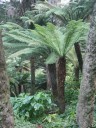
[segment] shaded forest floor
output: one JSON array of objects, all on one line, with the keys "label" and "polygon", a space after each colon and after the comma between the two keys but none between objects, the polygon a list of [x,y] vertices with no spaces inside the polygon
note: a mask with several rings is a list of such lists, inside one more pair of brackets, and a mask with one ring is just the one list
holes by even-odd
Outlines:
[{"label": "shaded forest floor", "polygon": [[25,119],[23,117],[19,118],[21,117],[16,117],[15,120],[15,128],[22,128],[20,127],[27,128],[78,128],[76,124],[76,106],[78,98],[78,88],[70,85],[68,87],[68,85],[64,88],[66,88],[65,91],[66,89],[65,93],[66,101],[66,109],[64,114],[58,115],[58,113],[48,114],[49,113],[45,114],[44,112],[41,116],[34,118],[34,116],[30,122],[29,121],[25,121]]},{"label": "shaded forest floor", "polygon": [[[65,93],[66,99],[66,109],[64,114],[60,115],[57,114],[59,113],[50,114],[46,113],[48,114],[41,114],[41,116],[37,117],[34,118],[33,116],[32,120],[28,121],[26,121],[22,116],[21,118],[19,117],[17,118],[16,116],[15,121],[15,128],[23,128],[21,127],[26,128],[78,128],[78,126],[76,124],[76,108],[78,97],[78,92],[79,92],[77,87],[71,86],[67,86],[66,89]],[[96,128],[96,114],[94,111],[94,128]],[[95,110],[96,112],[96,109]]]}]

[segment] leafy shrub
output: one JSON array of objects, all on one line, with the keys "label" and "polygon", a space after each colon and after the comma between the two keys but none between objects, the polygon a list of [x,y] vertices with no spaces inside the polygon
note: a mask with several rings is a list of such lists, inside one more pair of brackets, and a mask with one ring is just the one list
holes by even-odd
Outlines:
[{"label": "leafy shrub", "polygon": [[[43,117],[43,119],[38,122],[40,124],[45,128],[78,128],[77,124],[76,123],[76,107],[73,102],[70,107],[70,105],[66,106],[66,110],[64,114],[59,115],[55,113],[56,114],[51,114],[45,116],[47,117]],[[37,124],[37,120],[35,121]]]},{"label": "leafy shrub", "polygon": [[38,90],[42,89],[45,89],[46,91],[47,86],[46,75],[45,70],[43,68],[39,68],[35,70],[35,85],[36,89],[40,89]]},{"label": "leafy shrub", "polygon": [[36,95],[30,96],[27,94],[20,94],[19,97],[11,98],[11,102],[12,102],[15,115],[18,114],[20,118],[21,117],[23,116],[25,119],[30,120],[33,118],[34,118],[38,117],[42,115],[42,113],[45,113],[49,111],[47,110],[51,110],[52,106],[54,106],[54,104],[52,103],[50,94],[48,94],[44,92],[37,92],[39,93],[34,94]]},{"label": "leafy shrub", "polygon": [[65,99],[67,104],[69,104],[73,101],[76,101],[77,104],[78,94],[79,91],[73,88],[68,88],[66,87],[65,95],[66,99]]},{"label": "leafy shrub", "polygon": [[45,70],[43,68],[39,68],[37,69],[36,69],[35,73],[36,81],[36,85],[39,85],[45,82],[46,82],[46,77]]},{"label": "leafy shrub", "polygon": [[64,121],[64,127],[67,128],[78,128],[76,122],[76,104],[75,106],[76,102],[75,104],[73,100],[71,104],[71,105],[66,106],[67,109],[66,109],[64,114],[60,115],[61,119],[62,117]]},{"label": "leafy shrub", "polygon": [[44,128],[63,128],[64,126],[64,120],[57,114],[51,114],[47,115],[43,121],[43,124],[42,124]]},{"label": "leafy shrub", "polygon": [[15,128],[37,128],[37,125],[36,125],[24,120],[25,119],[19,118],[15,118]]},{"label": "leafy shrub", "polygon": [[18,96],[19,92],[18,91],[19,86],[23,85],[24,91],[24,92],[28,92],[28,88],[30,87],[30,72],[27,70],[29,70],[28,66],[28,62],[26,61],[21,61],[23,60],[19,57],[11,59],[9,59],[7,61],[7,72],[9,77],[10,87],[11,96]]}]

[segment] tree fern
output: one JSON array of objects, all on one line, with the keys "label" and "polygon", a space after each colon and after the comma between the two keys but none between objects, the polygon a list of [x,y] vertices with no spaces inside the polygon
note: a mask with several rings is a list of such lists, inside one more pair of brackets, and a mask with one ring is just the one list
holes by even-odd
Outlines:
[{"label": "tree fern", "polygon": [[[46,24],[48,25],[46,26],[35,25],[36,29],[34,30],[25,29],[27,30],[21,30],[21,27],[20,29],[12,30],[6,33],[6,35],[19,41],[24,42],[31,48],[36,50],[40,48],[38,47],[42,47],[42,49],[47,48],[45,49],[50,49],[50,51],[55,53],[58,56],[65,56],[72,47],[74,43],[79,41],[81,40],[85,40],[87,36],[88,28],[88,24],[83,22],[81,20],[77,21],[73,21],[69,22],[69,23],[64,30],[64,32],[59,29],[59,28],[54,25],[50,23]],[[21,53],[19,53],[20,56],[22,52],[21,50]]]}]

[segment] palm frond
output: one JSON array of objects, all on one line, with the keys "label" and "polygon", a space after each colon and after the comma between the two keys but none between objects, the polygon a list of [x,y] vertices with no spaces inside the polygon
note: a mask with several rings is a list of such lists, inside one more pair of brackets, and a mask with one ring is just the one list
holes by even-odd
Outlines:
[{"label": "palm frond", "polygon": [[[36,54],[37,53],[36,52],[41,54],[39,51],[40,48],[42,53],[42,49],[46,54],[48,52],[48,48],[51,53],[55,52],[54,53],[54,54],[60,57],[63,56],[65,56],[71,49],[74,43],[78,42],[82,40],[86,40],[86,39],[88,32],[88,24],[84,22],[80,21],[82,20],[77,21],[73,20],[74,21],[70,21],[64,30],[63,32],[59,27],[58,27],[50,23],[47,24],[47,26],[41,26],[36,24],[35,27],[37,28],[34,30],[26,29],[21,30],[21,29],[12,30],[6,33],[7,36],[9,36],[14,39],[23,42],[25,42],[28,47],[29,48],[23,49],[26,51],[21,50],[20,52],[16,53],[16,55],[27,54],[31,52]],[[53,60],[49,58],[48,60]],[[44,50],[45,48],[45,52]],[[35,52],[33,51],[37,51]],[[32,50],[29,50],[30,49]]]}]

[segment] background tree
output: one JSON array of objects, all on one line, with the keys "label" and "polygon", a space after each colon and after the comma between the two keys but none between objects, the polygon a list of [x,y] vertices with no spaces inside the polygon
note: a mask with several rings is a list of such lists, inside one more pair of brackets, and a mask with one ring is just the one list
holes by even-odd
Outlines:
[{"label": "background tree", "polygon": [[90,30],[87,43],[87,48],[85,57],[84,61],[83,72],[83,76],[80,88],[80,92],[79,99],[77,107],[77,121],[80,128],[86,128],[90,127],[90,128],[92,127],[93,119],[94,103],[95,94],[96,88],[96,21],[95,23],[96,19],[96,1],[95,4],[94,9],[92,17],[91,22]]},{"label": "background tree", "polygon": [[32,8],[32,5],[33,7],[36,2],[36,0],[22,0],[20,4],[20,6],[19,10],[20,8],[19,12],[19,16],[23,16],[26,11],[29,10],[29,12]]},{"label": "background tree", "polygon": [[[55,19],[54,22],[54,24],[61,25],[59,26],[67,25],[70,20],[76,20],[83,19],[84,22],[85,20],[88,21],[90,20],[90,15],[92,11],[92,8],[94,4],[95,0],[89,1],[91,0],[71,0],[69,4],[69,5],[62,7],[64,8],[57,7],[49,8],[49,11],[47,11],[47,15],[53,15],[53,19]],[[79,68],[81,71],[82,73],[83,64],[83,60],[81,48],[80,44],[77,41],[74,45],[77,57],[78,58]],[[58,22],[58,20],[60,21],[62,22]]]},{"label": "background tree", "polygon": [[[64,86],[66,74],[66,55],[72,47],[75,42],[75,41],[84,40],[86,36],[86,34],[85,33],[88,28],[88,25],[80,21],[71,21],[66,27],[66,28],[64,32],[57,27],[49,23],[46,27],[44,25],[43,27],[39,25],[35,25],[36,29],[37,30],[29,30],[23,31],[17,30],[13,31],[13,30],[8,33],[8,35],[20,41],[27,42],[31,47],[31,43],[33,47],[37,45],[39,49],[39,45],[40,47],[44,47],[50,49],[51,53],[47,59],[47,63],[51,63],[51,64],[55,62],[55,64],[57,59],[56,73],[57,83],[58,96],[58,100],[61,114],[62,113],[63,113],[65,109],[64,94]],[[25,50],[29,52],[29,50],[25,48]],[[32,48],[29,48],[31,51],[32,53]],[[83,29],[83,31],[80,30]],[[30,32],[30,36],[29,34]],[[20,51],[19,52],[20,54]]]},{"label": "background tree", "polygon": [[8,128],[14,128],[14,123],[13,114],[10,102],[10,91],[8,83],[8,79],[6,73],[6,67],[4,53],[2,41],[1,30],[0,33],[0,127],[6,128],[10,127]]},{"label": "background tree", "polygon": [[30,58],[31,71],[31,94],[34,95],[35,93],[35,58],[33,57]]}]

